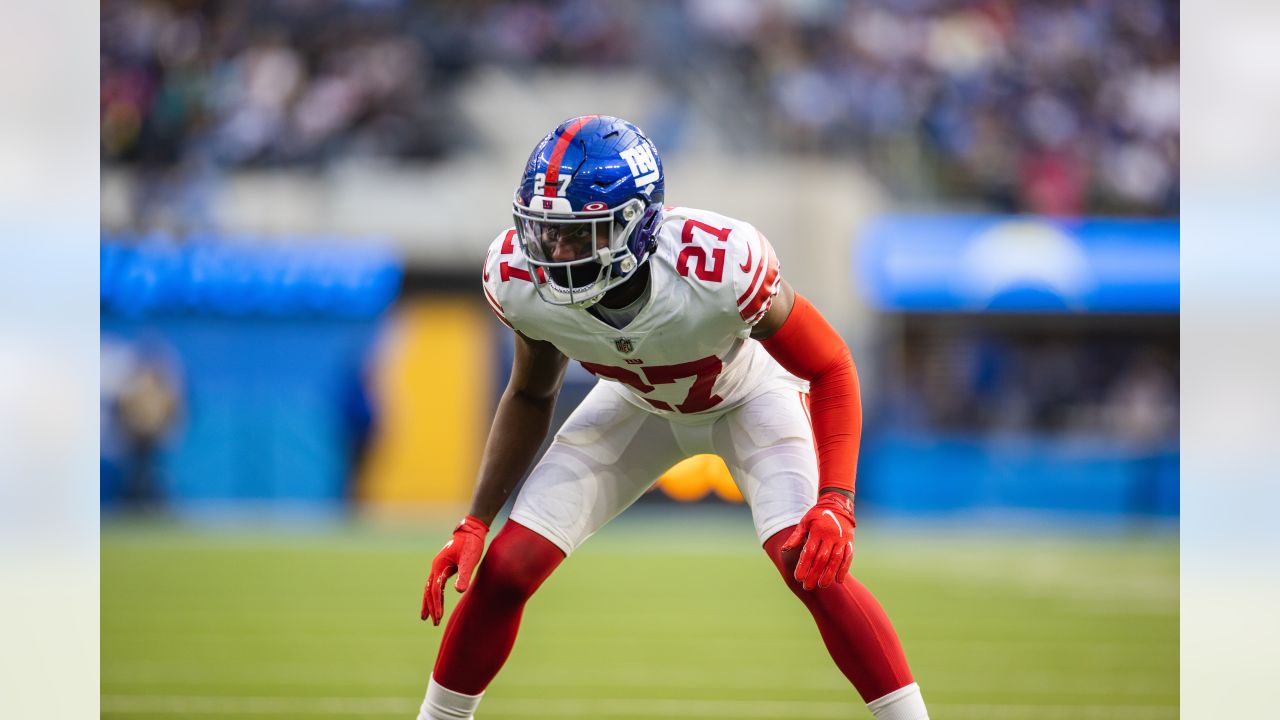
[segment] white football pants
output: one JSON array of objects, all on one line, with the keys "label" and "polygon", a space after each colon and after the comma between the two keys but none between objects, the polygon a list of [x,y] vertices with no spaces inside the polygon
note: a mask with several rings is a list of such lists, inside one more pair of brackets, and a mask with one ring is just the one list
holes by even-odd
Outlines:
[{"label": "white football pants", "polygon": [[694,454],[715,453],[725,462],[751,510],[755,528],[761,543],[778,531],[797,523],[816,500],[819,477],[811,427],[801,393],[793,389],[773,389],[697,425],[660,417],[628,401],[616,383],[601,380],[559,429],[553,442],[519,492],[510,518],[549,539],[568,555],[649,489],[661,474],[681,460]]}]

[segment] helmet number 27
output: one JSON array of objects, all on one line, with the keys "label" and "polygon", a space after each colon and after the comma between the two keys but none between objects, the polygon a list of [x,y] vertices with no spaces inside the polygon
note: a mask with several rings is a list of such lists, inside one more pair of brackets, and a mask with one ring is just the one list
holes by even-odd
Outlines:
[{"label": "helmet number 27", "polygon": [[[546,173],[539,172],[534,175],[534,184],[533,195],[541,195],[544,193],[546,178]],[[557,196],[562,197],[566,196],[566,190],[569,184],[572,179],[572,175],[560,175],[557,181]]]}]

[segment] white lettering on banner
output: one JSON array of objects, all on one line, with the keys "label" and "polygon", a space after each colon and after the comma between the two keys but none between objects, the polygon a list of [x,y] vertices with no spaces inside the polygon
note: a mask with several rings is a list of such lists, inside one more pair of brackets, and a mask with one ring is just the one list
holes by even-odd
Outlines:
[{"label": "white lettering on banner", "polygon": [[640,187],[656,182],[659,178],[657,160],[647,144],[642,142],[621,152],[620,156],[626,161],[634,177],[636,186]]}]

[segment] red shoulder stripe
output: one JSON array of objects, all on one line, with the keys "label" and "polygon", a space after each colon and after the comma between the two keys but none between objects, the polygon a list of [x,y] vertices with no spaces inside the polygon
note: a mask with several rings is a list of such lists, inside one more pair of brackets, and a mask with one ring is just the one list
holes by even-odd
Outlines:
[{"label": "red shoulder stripe", "polygon": [[481,286],[487,300],[495,311],[500,314],[504,314],[504,310],[502,306],[490,292],[487,287]]},{"label": "red shoulder stripe", "polygon": [[496,317],[505,325],[510,328],[514,329],[503,313],[502,307],[490,293],[486,287],[482,287],[485,297]]},{"label": "red shoulder stripe", "polygon": [[[740,309],[744,302],[751,296],[764,267],[768,254],[768,244],[766,239],[762,244],[760,255],[753,275],[748,287],[741,296],[737,298],[737,305]],[[763,235],[760,236],[763,241]]]},{"label": "red shoulder stripe", "polygon": [[743,320],[750,321],[759,313],[772,298],[777,291],[779,276],[779,266],[771,248],[768,248],[768,267],[761,285],[746,308],[739,310]]}]

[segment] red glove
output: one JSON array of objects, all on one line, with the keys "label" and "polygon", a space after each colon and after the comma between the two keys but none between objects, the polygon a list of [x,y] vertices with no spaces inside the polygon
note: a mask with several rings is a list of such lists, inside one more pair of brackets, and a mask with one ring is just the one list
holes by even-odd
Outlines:
[{"label": "red glove", "polygon": [[855,522],[853,514],[853,501],[847,496],[839,492],[829,491],[821,494],[817,502],[803,517],[781,549],[787,551],[805,543],[794,573],[795,581],[802,582],[804,590],[811,590],[815,587],[828,588],[833,582],[841,583],[848,575],[848,570],[852,560]]},{"label": "red glove", "polygon": [[434,625],[439,625],[444,609],[444,587],[446,580],[456,572],[459,576],[455,584],[456,590],[460,593],[465,592],[469,584],[472,572],[483,554],[485,538],[490,527],[468,514],[454,530],[450,540],[433,560],[429,578],[424,588],[421,619],[425,620],[430,616]]}]

